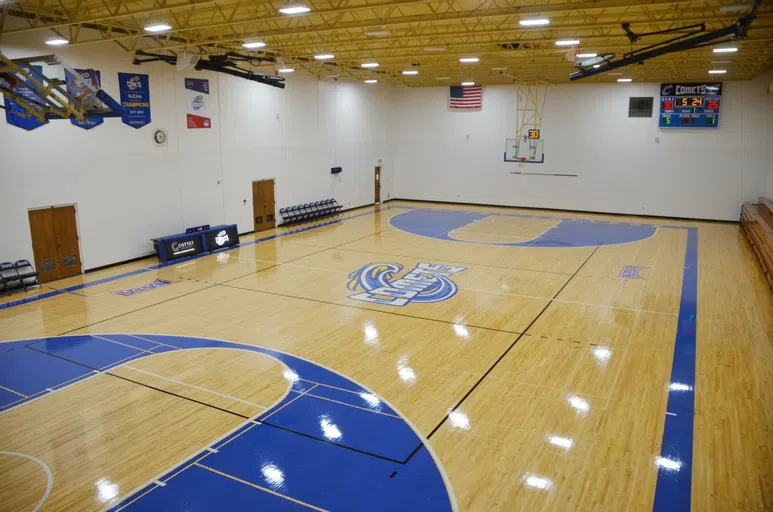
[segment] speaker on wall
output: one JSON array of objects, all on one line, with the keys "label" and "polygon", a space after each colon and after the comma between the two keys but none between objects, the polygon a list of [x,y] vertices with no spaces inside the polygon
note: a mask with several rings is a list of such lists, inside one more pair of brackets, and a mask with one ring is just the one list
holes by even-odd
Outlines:
[{"label": "speaker on wall", "polygon": [[331,170],[331,174],[338,174],[342,172],[342,167],[332,167]]}]

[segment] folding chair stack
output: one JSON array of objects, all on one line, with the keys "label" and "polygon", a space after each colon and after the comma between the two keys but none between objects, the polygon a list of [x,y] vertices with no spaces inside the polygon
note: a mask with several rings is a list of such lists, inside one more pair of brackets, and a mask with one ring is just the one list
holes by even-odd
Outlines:
[{"label": "folding chair stack", "polygon": [[329,199],[327,200],[304,204],[280,209],[280,214],[283,220],[283,225],[288,225],[317,220],[329,217],[340,213],[343,207],[337,203],[336,199]]},{"label": "folding chair stack", "polygon": [[30,287],[39,285],[38,274],[28,260],[19,260],[15,263],[7,262],[0,263],[0,291],[5,291],[9,292],[15,289],[23,288],[25,291]]}]

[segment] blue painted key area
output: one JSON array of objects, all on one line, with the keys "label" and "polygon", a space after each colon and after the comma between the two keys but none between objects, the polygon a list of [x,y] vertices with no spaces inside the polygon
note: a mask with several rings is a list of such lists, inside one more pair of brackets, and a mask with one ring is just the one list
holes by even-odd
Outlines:
[{"label": "blue painted key area", "polygon": [[197,448],[191,458],[137,492],[121,496],[122,502],[111,510],[183,511],[226,510],[309,510],[309,506],[329,510],[452,510],[453,499],[436,462],[421,439],[404,419],[375,394],[343,376],[315,364],[287,354],[259,347],[216,340],[177,336],[106,334],[55,337],[4,343],[0,355],[0,385],[11,391],[0,390],[0,412],[54,392],[58,389],[131,361],[163,352],[202,348],[224,348],[257,352],[279,360],[288,368],[282,374],[293,383],[290,393],[276,406],[252,418],[245,418],[243,425],[224,439]]},{"label": "blue painted key area", "polygon": [[[394,216],[390,220],[391,225],[397,229],[420,236],[442,240],[476,244],[515,247],[541,247],[552,248],[575,247],[593,247],[633,242],[651,237],[656,231],[656,226],[625,223],[598,222],[586,220],[558,219],[551,217],[493,213],[484,213],[438,209],[414,209]],[[557,225],[531,240],[523,242],[478,242],[454,238],[450,233],[490,217],[514,217],[534,219],[549,219],[558,221]]]}]

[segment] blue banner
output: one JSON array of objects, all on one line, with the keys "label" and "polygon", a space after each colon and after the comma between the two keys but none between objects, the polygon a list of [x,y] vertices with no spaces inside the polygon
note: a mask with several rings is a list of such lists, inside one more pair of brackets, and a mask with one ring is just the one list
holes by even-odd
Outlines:
[{"label": "blue banner", "polygon": [[121,105],[128,111],[128,115],[122,118],[123,123],[138,129],[150,123],[151,121],[151,116],[149,92],[149,75],[139,74],[118,73],[120,96]]},{"label": "blue banner", "polygon": [[[24,129],[29,131],[41,126],[45,123],[32,116],[25,118],[27,114],[25,110],[18,105],[11,99],[5,98],[6,117],[7,123]],[[0,80],[6,87],[10,86],[17,94],[35,101],[40,101],[37,97],[28,90],[18,76],[13,75],[18,82],[17,84],[11,84],[5,81]],[[42,70],[42,66],[33,66],[38,71]],[[31,66],[22,66],[22,69],[29,70]]]},{"label": "blue banner", "polygon": [[[96,101],[94,96],[89,88],[77,82],[69,71],[65,71],[66,85],[68,93],[80,101],[85,102]],[[84,80],[90,83],[99,90],[101,87],[101,75],[98,70],[90,69],[74,69]],[[86,117],[85,121],[80,121],[76,119],[70,119],[72,124],[88,130],[103,123],[104,119],[101,117]]]}]

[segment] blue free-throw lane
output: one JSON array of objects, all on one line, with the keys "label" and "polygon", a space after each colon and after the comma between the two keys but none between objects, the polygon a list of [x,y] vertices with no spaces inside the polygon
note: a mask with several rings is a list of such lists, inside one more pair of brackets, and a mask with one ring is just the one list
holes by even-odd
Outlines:
[{"label": "blue free-throw lane", "polygon": [[[209,348],[223,348],[256,352],[277,359],[286,366],[282,376],[292,383],[291,392],[273,408],[245,421],[236,431],[208,446],[197,447],[191,458],[161,477],[142,488],[123,495],[113,509],[153,511],[244,510],[309,510],[309,506],[332,510],[453,510],[455,501],[439,466],[422,439],[399,414],[374,393],[345,377],[308,361],[270,349],[216,340],[176,336],[105,334],[98,337],[86,335],[55,337],[4,343],[0,352],[0,385],[30,397],[26,399],[0,388],[0,403],[6,408],[23,406],[27,401],[44,396],[52,391],[130,360],[151,356],[156,352]],[[415,456],[407,457],[418,447]],[[155,475],[147,474],[149,482]]]},{"label": "blue free-throw lane", "polygon": [[[585,220],[562,219],[540,216],[531,216],[516,214],[484,213],[438,209],[415,209],[394,216],[390,220],[391,225],[397,229],[428,238],[465,243],[515,247],[592,247],[633,242],[651,237],[656,231],[656,226],[639,224],[600,222]],[[490,217],[511,217],[549,219],[558,220],[558,224],[532,240],[524,242],[480,242],[457,239],[451,236],[451,232]]]}]

